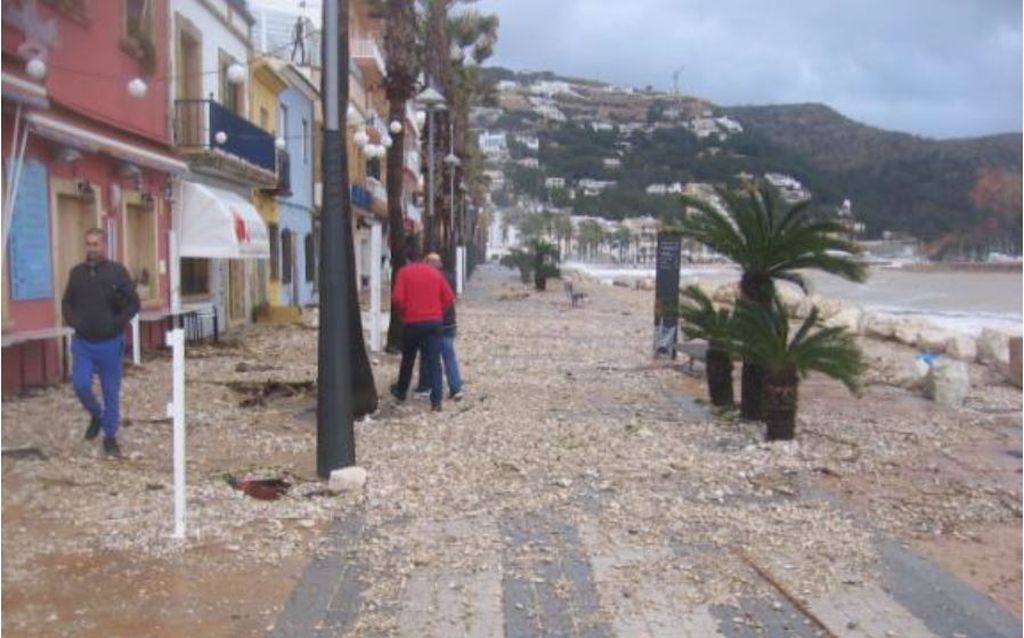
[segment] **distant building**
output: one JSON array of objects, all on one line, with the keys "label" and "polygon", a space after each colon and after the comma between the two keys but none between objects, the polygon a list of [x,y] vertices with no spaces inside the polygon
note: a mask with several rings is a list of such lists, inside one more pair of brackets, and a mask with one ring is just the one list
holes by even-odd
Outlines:
[{"label": "distant building", "polygon": [[488,169],[483,171],[484,175],[489,179],[491,190],[501,190],[505,185],[505,176],[502,170]]},{"label": "distant building", "polygon": [[617,182],[614,180],[600,180],[589,178],[585,178],[578,180],[577,185],[582,191],[584,195],[593,196],[598,194],[607,188],[615,186]]},{"label": "distant building", "polygon": [[485,155],[492,156],[497,156],[507,154],[507,133],[503,131],[492,132],[486,131],[482,131],[478,137],[478,143],[481,150]]},{"label": "distant building", "polygon": [[591,122],[590,126],[595,132],[610,131],[614,131],[614,125],[610,123],[604,122]]},{"label": "distant building", "polygon": [[540,164],[538,159],[534,157],[528,157],[519,159],[516,163],[521,166],[529,168],[539,168]]},{"label": "distant building", "polygon": [[536,95],[543,95],[549,97],[558,94],[567,94],[576,95],[571,84],[563,81],[541,81],[533,84],[529,87],[529,92]]},{"label": "distant building", "polygon": [[545,187],[548,189],[565,188],[566,184],[565,178],[561,177],[549,177],[545,179]]},{"label": "distant building", "polygon": [[622,167],[622,163],[621,159],[617,158],[603,158],[602,162],[604,167],[607,168],[617,169]]},{"label": "distant building", "polygon": [[517,82],[509,80],[502,80],[497,83],[497,90],[501,92],[513,91],[519,87],[519,85]]},{"label": "distant building", "polygon": [[519,134],[514,137],[515,141],[524,146],[531,151],[535,152],[539,152],[539,140],[536,136],[524,135]]}]

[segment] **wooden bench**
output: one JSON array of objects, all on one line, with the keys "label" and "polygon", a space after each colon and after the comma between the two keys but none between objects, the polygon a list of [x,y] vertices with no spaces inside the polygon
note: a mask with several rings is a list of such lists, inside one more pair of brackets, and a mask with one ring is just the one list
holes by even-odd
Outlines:
[{"label": "wooden bench", "polygon": [[567,280],[564,284],[565,291],[572,307],[578,307],[587,297],[587,293],[574,292],[573,287],[573,283]]}]

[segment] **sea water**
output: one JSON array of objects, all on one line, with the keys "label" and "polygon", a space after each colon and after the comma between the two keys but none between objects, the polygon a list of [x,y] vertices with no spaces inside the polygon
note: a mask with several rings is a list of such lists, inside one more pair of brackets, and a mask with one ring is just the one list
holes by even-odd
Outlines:
[{"label": "sea water", "polygon": [[[813,292],[858,305],[863,309],[928,320],[937,326],[975,336],[986,327],[1019,334],[1022,330],[1022,287],[1024,280],[1021,272],[921,272],[891,268],[869,268],[869,279],[861,285],[830,275],[814,272],[804,273]],[[653,268],[631,268],[614,265],[584,264],[569,262],[563,267],[579,270],[598,280],[635,280],[655,277]],[[681,287],[701,281],[717,284],[738,280],[740,270],[730,265],[685,265],[680,272]]]}]

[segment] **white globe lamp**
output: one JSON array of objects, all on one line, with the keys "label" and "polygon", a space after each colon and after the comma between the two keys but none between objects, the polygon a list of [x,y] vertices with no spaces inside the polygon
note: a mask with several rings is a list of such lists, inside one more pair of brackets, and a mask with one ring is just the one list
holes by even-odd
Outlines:
[{"label": "white globe lamp", "polygon": [[275,148],[280,151],[285,150],[287,145],[285,139],[281,137],[277,137],[275,141]]},{"label": "white globe lamp", "polygon": [[223,131],[218,131],[214,136],[216,144],[221,145],[225,144],[228,138],[227,134]]},{"label": "white globe lamp", "polygon": [[47,65],[41,58],[33,58],[26,63],[26,72],[32,79],[39,80],[43,79],[47,73]]},{"label": "white globe lamp", "polygon": [[245,67],[236,62],[230,65],[227,70],[227,78],[230,83],[237,85],[244,82],[246,75]]},{"label": "white globe lamp", "polygon": [[127,84],[127,91],[131,97],[138,99],[144,98],[148,90],[148,87],[145,81],[140,78],[134,78]]},{"label": "white globe lamp", "polygon": [[389,129],[392,134],[397,134],[401,133],[402,129],[402,125],[399,121],[395,120],[390,122]]}]

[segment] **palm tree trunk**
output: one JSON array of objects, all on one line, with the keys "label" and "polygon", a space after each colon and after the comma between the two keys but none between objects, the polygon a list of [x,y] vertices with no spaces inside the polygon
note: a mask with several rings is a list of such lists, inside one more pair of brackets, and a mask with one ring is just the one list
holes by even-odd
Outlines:
[{"label": "palm tree trunk", "polygon": [[[349,318],[350,361],[353,393],[353,415],[357,417],[372,413],[377,409],[378,399],[372,370],[366,349],[361,322],[361,313],[356,275],[354,252],[354,236],[351,230],[351,215],[343,214],[343,223],[350,224],[347,235],[348,240],[342,247],[350,275],[345,283]],[[348,61],[348,35],[349,11],[346,3],[340,3],[339,8],[339,24],[341,54],[339,58],[344,61]],[[349,83],[343,80],[339,85],[338,107],[339,113],[346,114],[349,98]],[[343,210],[352,211],[348,201],[350,194],[350,180],[346,169],[341,173]],[[338,214],[334,211],[325,211],[325,214]],[[342,119],[343,131],[346,120]],[[347,73],[342,76],[347,79]]]},{"label": "palm tree trunk", "polygon": [[[741,418],[748,420],[761,420],[763,416],[762,401],[765,371],[763,367],[744,358],[742,371],[741,396]],[[743,299],[771,310],[771,301],[774,291],[774,287],[770,278],[756,278],[745,275],[741,278],[740,291]]]},{"label": "palm tree trunk", "polygon": [[709,395],[712,405],[719,407],[728,407],[734,405],[733,380],[733,365],[728,351],[716,342],[710,342],[706,357],[706,377]]},{"label": "palm tree trunk", "polygon": [[[391,287],[396,282],[398,270],[406,264],[404,216],[402,207],[404,150],[404,127],[400,132],[392,134],[393,144],[388,150],[387,161],[387,183],[389,244],[391,256]],[[402,324],[398,309],[392,304],[386,344],[387,351],[394,351],[400,348]],[[389,109],[392,121],[403,122],[406,105],[404,98],[391,97]]]},{"label": "palm tree trunk", "polygon": [[798,377],[795,369],[783,369],[766,371],[764,382],[763,404],[764,420],[767,426],[767,440],[792,440],[795,435],[795,419],[798,402]]}]

